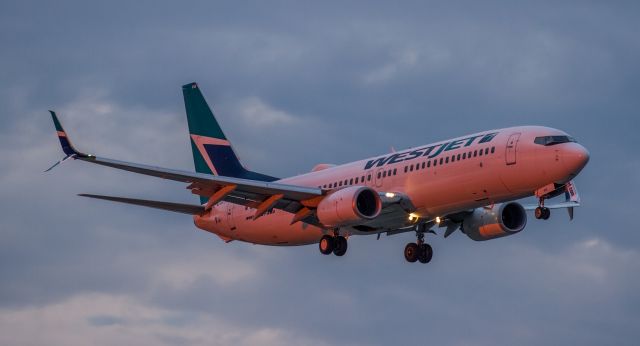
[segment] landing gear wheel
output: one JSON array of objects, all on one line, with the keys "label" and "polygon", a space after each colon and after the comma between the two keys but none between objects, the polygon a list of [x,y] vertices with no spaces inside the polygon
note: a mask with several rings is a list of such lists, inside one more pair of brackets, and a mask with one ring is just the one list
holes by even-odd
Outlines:
[{"label": "landing gear wheel", "polygon": [[418,260],[422,263],[429,263],[431,260],[433,255],[433,251],[432,247],[428,244],[420,244],[419,248],[418,257],[417,255]]},{"label": "landing gear wheel", "polygon": [[335,242],[334,237],[327,235],[323,235],[319,243],[319,249],[322,254],[327,255],[331,254],[333,251],[335,247]]},{"label": "landing gear wheel", "polygon": [[541,219],[545,220],[549,219],[550,215],[550,209],[545,207],[537,207],[535,210],[535,215],[536,219]]},{"label": "landing gear wheel", "polygon": [[348,247],[348,243],[345,237],[341,236],[338,236],[334,238],[334,247],[333,251],[334,255],[339,256],[343,256],[346,252]]},{"label": "landing gear wheel", "polygon": [[415,243],[408,243],[405,248],[404,253],[405,258],[408,262],[413,263],[417,261],[418,260],[419,248],[417,244]]},{"label": "landing gear wheel", "polygon": [[551,217],[550,216],[551,213],[549,208],[544,207],[543,210],[543,212],[542,219],[547,220]]}]

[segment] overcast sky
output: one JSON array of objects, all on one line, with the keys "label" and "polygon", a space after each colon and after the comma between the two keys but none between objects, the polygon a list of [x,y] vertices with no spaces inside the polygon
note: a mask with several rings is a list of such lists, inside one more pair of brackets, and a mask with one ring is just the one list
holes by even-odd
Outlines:
[{"label": "overcast sky", "polygon": [[[640,63],[640,7],[634,1],[516,2],[296,2],[107,1],[1,2],[0,16],[0,345],[82,345],[145,344],[168,345],[377,345],[400,344],[466,345],[636,345],[640,336],[640,236],[637,219],[640,182]],[[98,193],[196,203],[184,185],[71,161],[46,174],[42,172],[63,156],[46,109],[55,109],[78,148],[107,157],[179,169],[193,169],[180,86],[196,80],[242,159],[250,169],[281,177],[309,171],[316,163],[341,163],[487,129],[534,123],[566,130],[591,151],[591,161],[576,181],[584,203],[571,223],[564,211],[554,212],[550,221],[529,220],[526,230],[512,237],[479,243],[458,232],[446,239],[433,236],[434,258],[430,265],[406,264],[401,251],[414,235],[351,238],[349,253],[342,258],[321,255],[316,246],[277,248],[235,242],[228,244],[194,226],[190,216],[79,198],[76,193]]]}]

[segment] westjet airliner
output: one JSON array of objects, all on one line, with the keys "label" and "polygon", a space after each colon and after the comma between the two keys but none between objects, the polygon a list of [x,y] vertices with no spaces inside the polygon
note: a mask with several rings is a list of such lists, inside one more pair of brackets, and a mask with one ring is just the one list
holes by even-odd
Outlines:
[{"label": "westjet airliner", "polygon": [[[573,180],[589,161],[589,152],[565,132],[548,127],[532,126],[514,127],[481,132],[341,165],[319,164],[309,173],[286,178],[278,178],[248,170],[242,165],[195,82],[182,87],[195,168],[196,172],[168,169],[108,159],[75,150],[55,113],[50,111],[65,157],[48,170],[69,158],[185,183],[192,193],[200,197],[200,204],[187,204],[88,194],[81,196],[150,207],[192,215],[196,226],[229,242],[236,240],[257,244],[284,246],[318,244],[321,254],[343,256],[347,250],[348,239],[354,235],[391,235],[413,231],[417,240],[406,245],[404,253],[406,261],[427,263],[432,259],[433,250],[424,237],[438,228],[443,228],[445,238],[458,229],[476,242],[515,234],[523,230],[527,221],[526,209],[532,209],[537,219],[549,219],[551,209],[566,208],[573,219],[573,208],[580,205],[580,200]],[[525,206],[515,201],[530,196],[538,198],[538,205]],[[564,195],[564,201],[544,204],[546,200]]]}]

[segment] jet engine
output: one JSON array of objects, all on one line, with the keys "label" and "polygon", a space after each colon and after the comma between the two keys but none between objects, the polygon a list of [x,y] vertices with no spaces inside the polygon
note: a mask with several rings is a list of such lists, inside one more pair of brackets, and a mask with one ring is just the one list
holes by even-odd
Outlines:
[{"label": "jet engine", "polygon": [[497,204],[490,208],[487,207],[474,209],[473,213],[464,218],[462,224],[462,231],[470,238],[477,241],[489,240],[514,234],[519,232],[525,228],[527,220],[527,216],[525,211],[520,203],[510,202],[508,203]]},{"label": "jet engine", "polygon": [[324,225],[328,227],[343,226],[354,225],[364,221],[373,219],[379,215],[382,207],[382,203],[376,191],[367,187],[359,186],[351,186],[334,192],[325,197],[317,206],[317,216],[319,221]]}]

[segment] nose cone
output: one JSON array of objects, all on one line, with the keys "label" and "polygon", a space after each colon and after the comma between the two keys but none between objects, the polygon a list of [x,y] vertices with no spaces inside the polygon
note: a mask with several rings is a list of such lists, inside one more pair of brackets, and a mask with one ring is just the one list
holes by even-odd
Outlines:
[{"label": "nose cone", "polygon": [[561,156],[562,154],[562,160],[564,165],[568,171],[568,173],[575,176],[585,167],[589,160],[590,155],[586,148],[579,144],[575,143],[571,143],[571,144],[562,149]]}]

